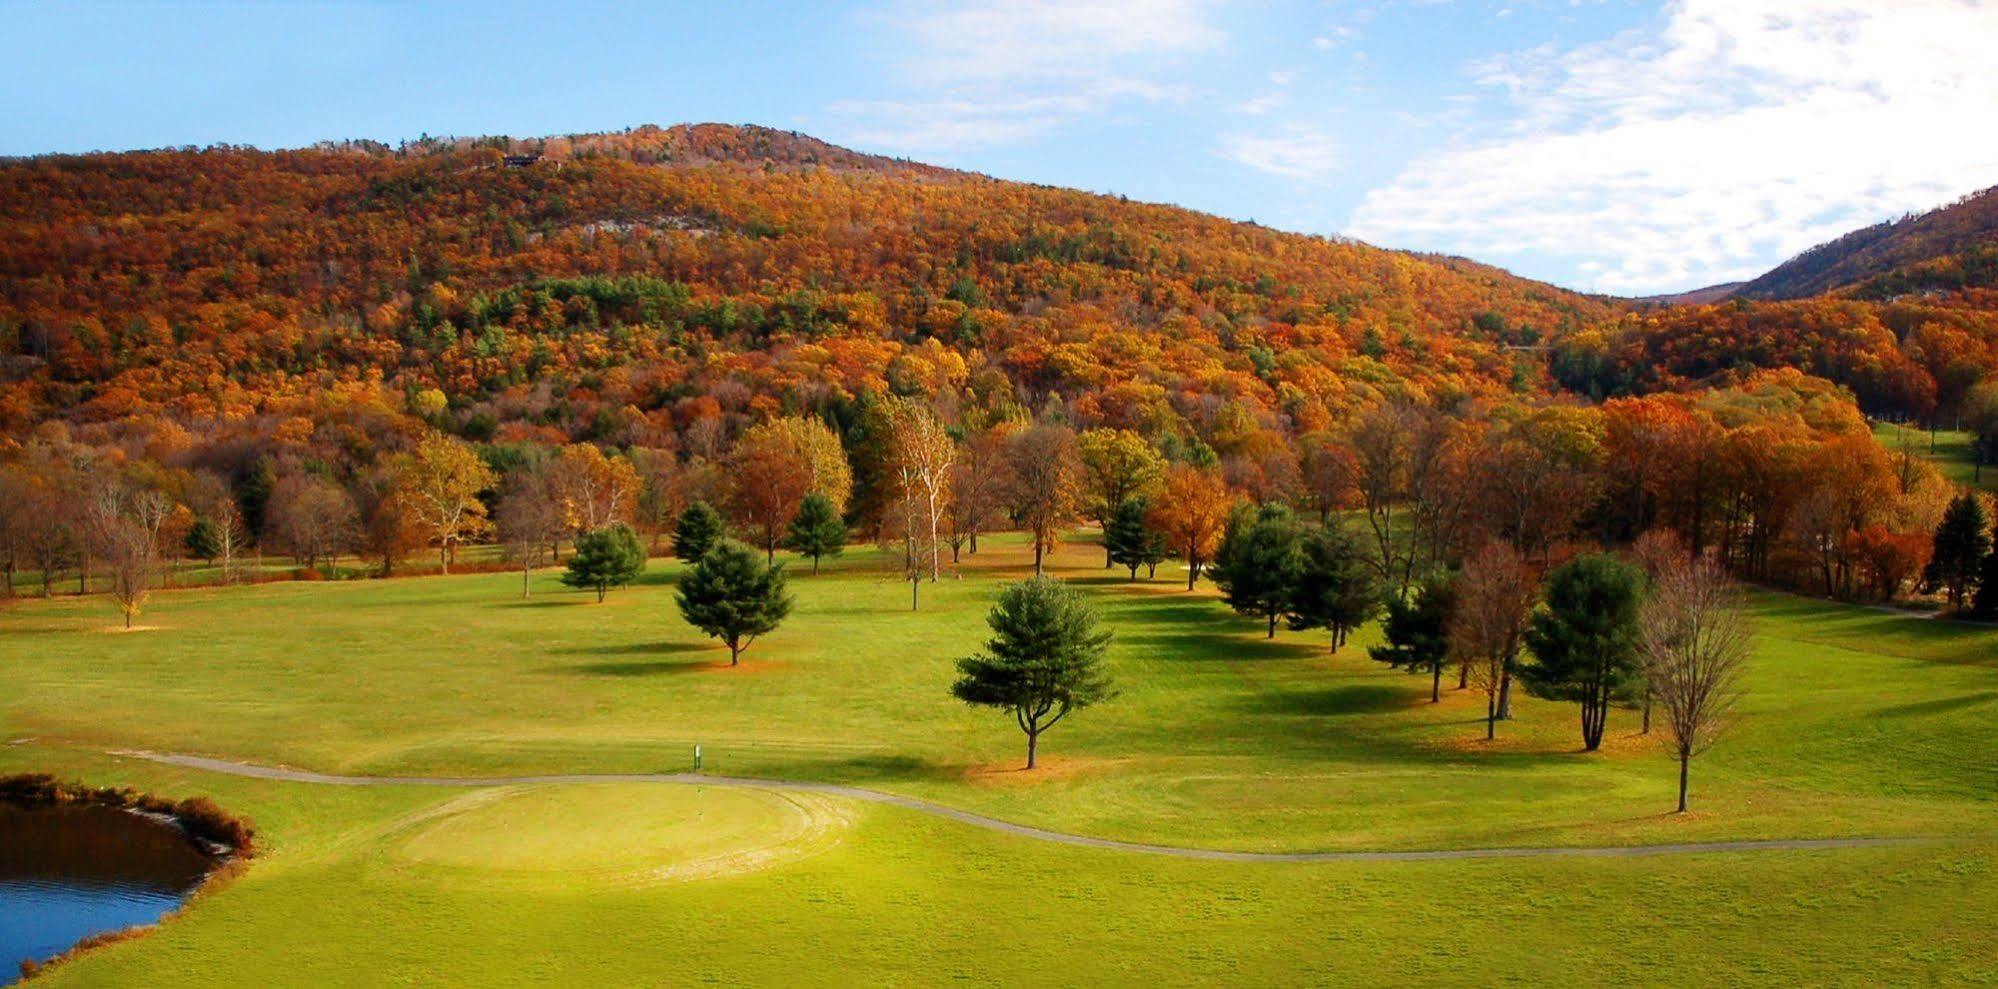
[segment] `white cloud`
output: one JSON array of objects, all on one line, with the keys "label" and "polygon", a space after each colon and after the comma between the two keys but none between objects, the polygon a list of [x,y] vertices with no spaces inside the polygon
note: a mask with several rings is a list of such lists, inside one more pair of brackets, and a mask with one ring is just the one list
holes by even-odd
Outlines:
[{"label": "white cloud", "polygon": [[1316,129],[1298,125],[1277,134],[1224,136],[1221,142],[1221,155],[1239,163],[1264,172],[1293,179],[1322,180],[1336,171],[1340,160],[1338,145],[1329,137]]},{"label": "white cloud", "polygon": [[1998,76],[1989,55],[1998,45],[1998,6],[1948,0],[1682,0],[1670,6],[1659,27],[1565,50],[1546,46],[1472,66],[1478,84],[1502,95],[1514,113],[1511,127],[1418,159],[1390,184],[1367,193],[1347,229],[1351,234],[1385,243],[1465,253],[1496,261],[1536,257],[1560,259],[1602,290],[1640,294],[1752,276],[1781,258],[1859,225],[1937,204],[1998,181]]},{"label": "white cloud", "polygon": [[1126,104],[1180,101],[1192,95],[1188,86],[1168,81],[1164,69],[1173,59],[1217,49],[1226,38],[1208,19],[1211,0],[976,0],[966,3],[904,7],[885,49],[902,52],[896,70],[916,95],[906,99],[837,102],[828,108],[848,121],[845,139],[891,150],[920,153],[1008,143],[1040,135]]}]

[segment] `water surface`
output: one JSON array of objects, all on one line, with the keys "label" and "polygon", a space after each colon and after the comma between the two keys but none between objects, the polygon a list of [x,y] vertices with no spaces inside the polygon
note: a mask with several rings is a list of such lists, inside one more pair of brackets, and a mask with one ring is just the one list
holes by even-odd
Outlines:
[{"label": "water surface", "polygon": [[17,979],[19,960],[45,961],[90,935],[153,922],[180,904],[215,863],[172,824],[101,806],[70,806],[27,809],[0,803],[0,985]]}]

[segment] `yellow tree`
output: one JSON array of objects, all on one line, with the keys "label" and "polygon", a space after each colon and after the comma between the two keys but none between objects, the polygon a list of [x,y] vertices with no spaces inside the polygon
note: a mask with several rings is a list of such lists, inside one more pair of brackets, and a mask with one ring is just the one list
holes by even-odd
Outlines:
[{"label": "yellow tree", "polygon": [[425,437],[412,453],[400,459],[398,466],[399,485],[410,511],[440,548],[440,565],[446,574],[457,543],[483,533],[488,526],[485,507],[477,494],[494,483],[493,473],[468,445],[434,431]]},{"label": "yellow tree", "polygon": [[1176,465],[1165,474],[1160,495],[1151,505],[1147,521],[1151,528],[1163,535],[1188,564],[1187,590],[1192,590],[1203,566],[1216,552],[1235,502],[1234,496],[1218,475],[1189,465]]},{"label": "yellow tree", "polygon": [[[939,530],[951,494],[951,470],[957,454],[956,444],[936,415],[923,405],[906,399],[895,399],[889,407],[890,447],[904,518],[904,536],[911,560],[927,555],[929,576],[933,582],[940,574],[940,549]],[[914,545],[926,532],[928,541],[922,548]]]},{"label": "yellow tree", "polygon": [[595,443],[567,444],[559,450],[551,467],[548,482],[571,530],[579,535],[631,518],[641,482],[636,468],[626,458],[606,456]]},{"label": "yellow tree", "polygon": [[[1078,444],[1088,499],[1085,511],[1087,516],[1107,529],[1109,520],[1125,501],[1147,494],[1155,487],[1164,470],[1164,460],[1142,436],[1128,429],[1093,429],[1080,434]],[[1106,546],[1106,567],[1111,565]]]},{"label": "yellow tree", "polygon": [[844,510],[851,492],[852,472],[837,436],[819,420],[805,417],[785,417],[760,424],[745,432],[732,450],[733,492],[728,502],[739,522],[758,531],[768,559],[774,560],[774,549],[807,494],[823,494],[839,512]]}]

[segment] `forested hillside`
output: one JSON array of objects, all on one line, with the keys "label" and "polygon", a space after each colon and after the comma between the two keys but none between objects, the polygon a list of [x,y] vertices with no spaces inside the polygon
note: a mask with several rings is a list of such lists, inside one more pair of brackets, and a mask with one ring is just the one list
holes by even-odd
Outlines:
[{"label": "forested hillside", "polygon": [[339,394],[441,390],[452,426],[472,436],[653,442],[705,419],[821,405],[867,392],[967,390],[988,401],[1077,403],[1088,420],[1204,437],[1226,408],[1283,430],[1315,429],[1368,397],[1401,392],[1439,399],[1543,387],[1538,363],[1507,352],[1610,317],[1604,304],[1481,266],[1281,233],[1184,211],[873,158],[780,132],[706,126],[537,142],[425,141],[398,151],[359,145],[276,153],[220,149],[28,160],[0,167],[0,347],[10,360],[2,419],[13,433],[52,415],[89,425],[161,416],[185,423],[305,414]]},{"label": "forested hillside", "polygon": [[1625,543],[1659,528],[1751,575],[1845,596],[1892,597],[1915,587],[1952,489],[1926,461],[1879,447],[1860,413],[1917,420],[1998,398],[1998,311],[1974,291],[1650,307],[1582,296],[1469,261],[1291,234],[1187,211],[862,155],[781,131],[705,125],[564,138],[439,140],[273,152],[226,148],[32,159],[0,164],[0,562],[48,587],[65,570],[88,589],[93,561],[230,558],[251,544],[313,566],[356,552],[385,574],[416,550],[498,538],[524,566],[543,548],[626,521],[660,538],[679,513],[703,502],[772,554],[813,491],[817,522],[926,549],[934,578],[942,540],[974,551],[980,530],[1026,528],[1042,548],[1079,521],[1158,531],[1196,574],[1236,501],[1360,512],[1376,577],[1402,588],[1496,538],[1543,564],[1588,543]]},{"label": "forested hillside", "polygon": [[1797,299],[1849,288],[1863,296],[1877,298],[1923,292],[1959,290],[1968,287],[1989,289],[1998,284],[1998,188],[1991,188],[1930,211],[1856,230],[1805,252],[1734,290],[1737,297],[1767,300]]}]

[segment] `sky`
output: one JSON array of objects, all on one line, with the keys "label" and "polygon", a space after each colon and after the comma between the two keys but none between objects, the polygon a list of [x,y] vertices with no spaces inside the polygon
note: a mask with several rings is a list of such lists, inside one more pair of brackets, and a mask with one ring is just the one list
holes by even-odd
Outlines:
[{"label": "sky", "polygon": [[1659,294],[1745,278],[1849,229],[1943,204],[1998,181],[1998,0],[1000,0],[673,4],[340,2],[112,3],[0,1],[0,156],[223,143],[290,148],[325,139],[494,134],[537,136],[703,121],[765,124],[847,146],[1023,180],[1166,202],[1299,232],[1352,237],[1383,246],[1465,255],[1571,288],[1623,295]]}]

